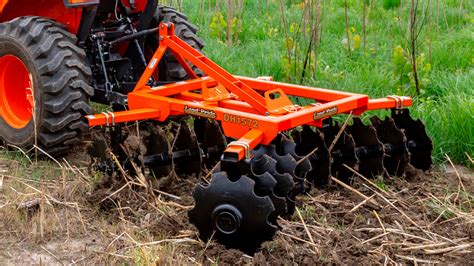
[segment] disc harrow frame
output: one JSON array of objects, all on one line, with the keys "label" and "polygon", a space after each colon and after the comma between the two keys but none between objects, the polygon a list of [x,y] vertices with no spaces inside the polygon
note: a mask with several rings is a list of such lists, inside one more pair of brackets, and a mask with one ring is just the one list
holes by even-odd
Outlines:
[{"label": "disc harrow frame", "polygon": [[[93,146],[99,148],[99,152],[91,152],[91,156],[96,158],[99,168],[114,172],[114,162],[107,158],[107,151],[118,154],[124,169],[132,172],[136,170],[132,163],[146,169],[158,179],[171,176],[201,176],[201,167],[209,169],[211,177],[207,185],[197,184],[193,193],[195,204],[188,214],[191,223],[195,225],[202,240],[213,238],[229,247],[238,248],[251,255],[265,240],[270,240],[278,228],[278,217],[292,215],[296,208],[298,196],[310,191],[313,186],[319,189],[330,185],[333,176],[349,184],[355,170],[368,177],[393,175],[402,176],[412,167],[425,170],[430,168],[432,144],[421,121],[412,119],[407,108],[412,105],[412,98],[403,96],[392,96],[371,100],[367,95],[275,82],[269,77],[251,78],[232,75],[177,37],[172,23],[162,23],[159,27],[160,44],[136,86],[128,95],[128,110],[87,116],[90,126],[109,126],[99,129],[112,134],[110,138],[103,137],[95,140]],[[164,84],[155,81],[158,64],[167,51],[171,52],[187,73],[189,80]],[[379,109],[392,109],[392,118],[380,119],[373,116],[371,125],[365,125],[358,117],[364,112]],[[340,125],[331,118],[339,114],[351,114],[355,116],[352,124]],[[125,122],[134,122],[140,120],[152,120],[130,129],[119,125]],[[305,106],[294,104],[289,97],[305,98],[310,103]],[[186,116],[194,116],[194,125],[188,125]],[[200,76],[192,69],[199,69],[205,76]]]},{"label": "disc harrow frame", "polygon": [[[250,151],[260,144],[269,145],[279,133],[303,125],[322,127],[324,120],[334,115],[351,113],[357,116],[369,110],[386,109],[403,109],[412,105],[412,98],[404,96],[390,96],[378,99],[370,99],[367,95],[275,82],[268,77],[254,78],[235,76],[228,72],[175,35],[174,25],[170,23],[162,23],[159,27],[160,44],[139,81],[132,92],[128,94],[128,111],[110,112],[86,116],[90,126],[113,126],[119,123],[151,119],[166,121],[172,116],[187,115],[202,118],[207,118],[219,121],[226,136],[238,140],[228,144],[223,156],[223,160],[236,161],[251,158]],[[153,83],[153,78],[162,57],[168,49],[174,55],[188,74],[189,80],[155,87]],[[292,103],[289,96],[306,98],[314,102],[306,106],[300,106]],[[191,64],[207,75],[200,78],[193,70]]]}]

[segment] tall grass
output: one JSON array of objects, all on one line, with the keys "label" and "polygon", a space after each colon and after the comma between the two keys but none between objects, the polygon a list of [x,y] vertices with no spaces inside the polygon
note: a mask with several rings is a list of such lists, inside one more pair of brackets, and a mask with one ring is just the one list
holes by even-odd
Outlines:
[{"label": "tall grass", "polygon": [[[416,98],[412,113],[426,123],[427,129],[435,144],[434,158],[443,160],[445,152],[458,163],[466,162],[465,152],[474,157],[474,66],[474,6],[467,1],[461,6],[458,0],[426,0],[424,12],[430,12],[420,34],[417,53],[424,56],[424,65],[430,67],[423,78],[426,85],[421,94]],[[404,88],[400,89],[398,80],[394,73],[394,49],[399,45],[406,49],[407,22],[411,0],[391,1],[347,0],[347,17],[352,36],[363,36],[363,1],[367,1],[366,34],[366,48],[363,49],[362,41],[356,50],[352,44],[351,53],[343,42],[347,35],[344,5],[346,1],[340,0],[322,1],[320,26],[321,31],[316,74],[304,79],[304,84],[314,86],[368,94],[372,97],[380,97],[393,94],[402,93],[414,96],[414,90]],[[205,53],[232,73],[250,76],[272,75],[276,80],[297,82],[301,79],[295,76],[287,62],[287,46],[280,8],[280,0],[243,0],[243,12],[240,17],[242,24],[238,40],[229,48],[225,42],[211,35],[212,30],[209,26],[215,13],[216,0],[209,1],[182,0],[182,9],[200,29],[199,35],[206,41]],[[284,12],[291,37],[297,36],[294,31],[300,23],[305,0],[285,0],[284,5]],[[298,43],[292,52],[302,58],[306,45],[302,32],[294,41]],[[219,1],[221,13],[225,8],[226,1]]]},{"label": "tall grass", "polygon": [[469,161],[465,153],[472,155],[474,151],[474,103],[473,94],[460,93],[458,94],[450,94],[439,99],[433,98],[417,106],[415,113],[419,117],[424,121],[435,144],[436,148],[436,154],[437,159],[441,159],[444,154],[448,154],[455,161],[459,163],[464,163],[469,166]]}]

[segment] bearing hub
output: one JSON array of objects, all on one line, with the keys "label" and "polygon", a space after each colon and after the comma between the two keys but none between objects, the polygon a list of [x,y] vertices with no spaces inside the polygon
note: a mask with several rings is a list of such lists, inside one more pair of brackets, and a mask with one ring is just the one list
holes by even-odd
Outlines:
[{"label": "bearing hub", "polygon": [[220,232],[224,234],[230,235],[236,232],[239,228],[241,224],[242,218],[242,214],[237,208],[232,205],[227,204],[223,204],[215,208],[212,214],[212,218],[215,228]]}]

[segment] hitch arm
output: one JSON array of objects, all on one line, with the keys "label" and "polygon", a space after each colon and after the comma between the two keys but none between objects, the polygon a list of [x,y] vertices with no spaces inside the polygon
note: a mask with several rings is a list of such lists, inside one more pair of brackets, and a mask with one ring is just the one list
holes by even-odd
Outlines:
[{"label": "hitch arm", "polygon": [[147,87],[146,85],[157,68],[158,64],[164,53],[168,49],[182,62],[188,61],[208,75],[208,76],[217,80],[231,92],[239,97],[239,99],[248,103],[261,114],[265,114],[269,112],[265,102],[265,98],[254,90],[249,86],[235,77],[217,64],[193,48],[174,34],[175,29],[174,24],[170,23],[168,24],[162,23],[159,27],[160,45],[147,67],[147,68],[134,90],[135,91],[141,90]]}]

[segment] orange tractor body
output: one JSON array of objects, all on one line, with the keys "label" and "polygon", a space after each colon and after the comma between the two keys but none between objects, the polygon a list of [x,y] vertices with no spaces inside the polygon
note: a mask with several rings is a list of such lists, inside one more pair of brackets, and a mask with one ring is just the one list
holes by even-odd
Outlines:
[{"label": "orange tractor body", "polygon": [[[24,16],[39,16],[49,18],[59,22],[67,26],[68,30],[73,33],[77,33],[81,20],[82,8],[68,8],[63,1],[51,0],[36,0],[33,5],[31,0],[0,0],[0,22],[9,21],[17,17]],[[75,2],[81,2],[80,0]],[[96,0],[91,2],[97,2]]]},{"label": "orange tractor body", "polygon": [[[83,8],[86,7],[100,4],[100,0],[36,0],[33,5],[31,0],[0,0],[0,22],[10,21],[15,18],[23,16],[38,16],[52,19],[65,25],[70,32],[77,33],[81,24],[81,20]],[[147,0],[136,0],[133,12],[138,13],[143,12],[147,4]],[[130,7],[130,3],[125,0],[121,0],[124,6]]]}]

